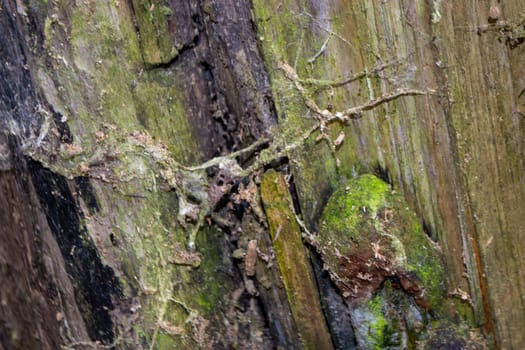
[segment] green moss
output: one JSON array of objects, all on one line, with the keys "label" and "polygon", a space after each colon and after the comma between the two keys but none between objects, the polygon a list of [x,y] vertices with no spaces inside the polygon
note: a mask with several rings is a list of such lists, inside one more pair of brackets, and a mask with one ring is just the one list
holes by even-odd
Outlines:
[{"label": "green moss", "polygon": [[[333,196],[331,200],[331,205],[326,208],[323,214],[322,225],[326,225],[334,228],[340,231],[356,226],[361,217],[360,213],[370,213],[373,219],[375,218],[379,209],[387,206],[387,202],[390,192],[390,188],[388,184],[373,175],[362,175],[353,180],[346,186],[338,190]],[[358,238],[358,233],[354,231],[354,238]]]},{"label": "green moss", "polygon": [[199,252],[202,257],[202,261],[199,269],[201,273],[192,275],[195,278],[191,286],[202,286],[194,291],[194,302],[203,313],[205,315],[210,315],[214,310],[217,311],[217,307],[221,301],[231,288],[231,279],[227,278],[226,274],[217,273],[217,267],[222,265],[221,245],[225,242],[221,242],[224,236],[216,227],[205,227],[197,236],[197,247],[201,247]]},{"label": "green moss", "polygon": [[158,336],[156,341],[157,347],[155,348],[160,349],[170,349],[174,348],[177,344],[177,343],[173,337],[173,336],[161,332]]},{"label": "green moss", "polygon": [[161,0],[133,0],[133,6],[136,17],[136,21],[140,35],[140,44],[145,63],[153,65],[155,64],[166,63],[178,55],[178,51],[175,45],[171,34],[168,25],[166,18],[172,16],[172,11],[168,4]]},{"label": "green moss", "polygon": [[370,345],[372,345],[375,350],[384,349],[384,345],[389,342],[387,341],[389,334],[388,330],[389,326],[387,319],[384,317],[382,308],[383,304],[380,296],[376,295],[370,300],[367,304],[373,316],[372,320],[369,326],[369,337],[368,341]]},{"label": "green moss", "polygon": [[408,265],[407,268],[410,271],[414,271],[421,280],[425,288],[426,292],[425,299],[428,300],[432,308],[437,309],[441,309],[444,307],[443,303],[444,297],[443,292],[445,289],[445,278],[443,264],[439,255],[426,236],[421,227],[414,213],[407,213],[407,219],[412,219],[406,223],[410,223],[401,239],[406,249]]},{"label": "green moss", "polygon": [[173,13],[172,9],[166,6],[162,6],[161,5],[160,10],[161,15],[166,16],[171,16]]},{"label": "green moss", "polygon": [[380,179],[372,175],[363,175],[349,181],[333,194],[326,206],[322,215],[318,240],[321,248],[325,252],[324,257],[333,267],[334,271],[338,270],[338,255],[330,253],[331,249],[345,255],[361,254],[373,256],[378,252],[371,253],[371,244],[380,244],[380,249],[379,253],[385,256],[390,265],[390,269],[415,273],[425,289],[425,298],[430,304],[432,308],[440,309],[443,300],[444,280],[443,266],[438,253],[421,228],[417,218],[400,195],[393,192],[389,185]]},{"label": "green moss", "polygon": [[[349,298],[354,321],[363,325],[357,328],[358,337],[362,343],[377,349],[388,348],[400,342],[400,334],[405,333],[405,340],[411,349],[416,342],[426,339],[428,330],[433,327],[430,323],[431,319],[436,319],[440,322],[458,322],[449,319],[451,304],[445,297],[444,270],[440,255],[433,244],[423,231],[416,215],[408,207],[402,196],[393,191],[387,183],[372,175],[361,175],[342,185],[330,198],[322,215],[317,243],[323,259],[335,278],[336,284],[341,287],[340,281],[351,287],[355,286],[356,299]],[[353,267],[360,269],[361,277],[346,271],[341,255],[349,258]],[[403,281],[408,281],[424,292],[422,297],[403,288]],[[367,285],[362,278],[368,273],[380,276],[377,284]],[[464,303],[461,314],[468,313],[469,306]],[[390,279],[396,283],[397,287],[393,288]],[[466,324],[460,324],[466,329]]]},{"label": "green moss", "polygon": [[46,39],[49,40],[51,37],[52,39],[52,22],[51,18],[47,17],[46,16],[44,27],[44,34]]}]

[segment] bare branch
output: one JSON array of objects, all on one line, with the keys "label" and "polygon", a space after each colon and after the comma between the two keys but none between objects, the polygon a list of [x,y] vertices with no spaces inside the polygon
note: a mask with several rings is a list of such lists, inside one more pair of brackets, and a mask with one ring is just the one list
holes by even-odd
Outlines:
[{"label": "bare branch", "polygon": [[328,43],[332,35],[332,33],[330,33],[325,40],[318,52],[307,61],[309,64],[313,64],[324,52],[326,49]]},{"label": "bare branch", "polygon": [[[356,119],[360,118],[362,113],[365,111],[371,110],[380,105],[391,101],[403,96],[429,95],[435,93],[432,91],[427,91],[411,89],[399,89],[395,91],[384,95],[383,95],[378,98],[371,100],[366,103],[362,105],[353,107],[347,109],[343,112],[343,118],[347,117],[351,119]],[[334,119],[341,119],[341,117],[334,116]]]},{"label": "bare branch", "polygon": [[[328,123],[335,121],[340,121],[345,122],[351,119],[356,119],[360,118],[362,113],[373,109],[380,105],[391,101],[403,96],[432,95],[437,93],[433,90],[403,89],[397,89],[396,91],[385,94],[377,98],[371,100],[361,105],[348,108],[341,112],[333,113],[327,110],[321,110],[313,100],[308,95],[307,91],[304,87],[295,70],[285,62],[279,62],[278,66],[284,73],[287,79],[291,80],[295,85],[297,89],[304,99],[305,101],[305,105],[315,113],[319,117],[321,124],[321,128]],[[363,77],[367,75],[366,71],[358,74],[356,77]],[[383,69],[385,68],[379,65],[378,69]]]},{"label": "bare branch", "polygon": [[323,30],[329,34],[334,36],[346,44],[354,50],[355,50],[354,46],[346,39],[337,33],[326,27],[321,23],[311,14],[305,11],[304,11],[300,14],[302,14],[310,18],[310,19],[314,25]]},{"label": "bare branch", "polygon": [[340,87],[364,78],[370,75],[375,75],[381,72],[399,62],[398,60],[380,64],[369,71],[366,69],[358,73],[344,79],[336,81],[327,80],[319,79],[299,79],[299,83],[300,82],[305,85],[311,85],[320,88],[327,88],[331,87],[333,88]]},{"label": "bare branch", "polygon": [[217,157],[213,158],[202,164],[196,166],[184,168],[189,171],[204,170],[210,168],[210,167],[219,165],[223,163],[228,160],[232,160],[239,156],[244,154],[253,152],[270,143],[270,139],[266,138],[261,138],[252,144],[240,150],[230,153],[225,156]]}]

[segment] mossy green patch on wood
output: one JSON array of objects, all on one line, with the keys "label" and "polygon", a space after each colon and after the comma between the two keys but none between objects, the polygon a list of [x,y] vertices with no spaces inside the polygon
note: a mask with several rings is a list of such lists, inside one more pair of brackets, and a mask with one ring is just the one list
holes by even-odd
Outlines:
[{"label": "mossy green patch on wood", "polygon": [[349,300],[355,299],[358,303],[367,300],[386,278],[396,277],[400,279],[402,288],[413,295],[423,308],[440,309],[443,301],[444,275],[442,263],[438,252],[421,228],[417,218],[410,210],[400,195],[395,193],[387,183],[372,175],[361,175],[345,184],[331,196],[324,210],[319,227],[318,247],[336,282],[343,290]]},{"label": "mossy green patch on wood", "polygon": [[291,308],[293,317],[305,349],[329,349],[333,348],[329,333],[323,315],[314,277],[306,250],[302,242],[301,233],[295,217],[288,187],[282,174],[270,170],[264,175],[261,185],[261,196],[267,217],[276,257]]},{"label": "mossy green patch on wood", "polygon": [[379,296],[376,296],[367,303],[372,313],[374,318],[370,325],[370,336],[371,340],[369,343],[373,344],[374,349],[383,349],[388,338],[388,333],[389,323],[383,314],[382,306],[382,302],[380,301]]},{"label": "mossy green patch on wood", "polygon": [[153,70],[145,73],[142,79],[138,81],[132,93],[133,97],[136,101],[137,117],[142,126],[158,139],[163,141],[167,145],[169,150],[173,153],[174,158],[187,164],[195,163],[200,157],[198,150],[193,146],[195,143],[192,130],[184,108],[184,90],[178,83],[178,78],[176,73],[171,71],[157,71]]},{"label": "mossy green patch on wood", "polygon": [[[353,228],[358,228],[359,212],[369,212],[373,219],[376,217],[379,210],[387,205],[387,197],[390,192],[390,186],[379,178],[371,175],[364,175],[352,180],[351,185],[346,186],[342,191],[338,193],[340,200],[335,200],[331,201],[331,206],[325,210],[322,220],[322,225],[326,225],[334,228],[341,232]],[[351,238],[357,239],[360,232],[352,232]]]},{"label": "mossy green patch on wood", "polygon": [[[132,303],[132,308],[142,316],[133,322],[134,336],[142,338],[141,342],[151,348],[166,349],[171,348],[192,349],[203,345],[206,340],[200,339],[209,320],[213,318],[222,319],[221,306],[225,302],[220,298],[231,289],[229,276],[217,273],[216,268],[222,264],[221,245],[222,234],[209,227],[198,238],[203,252],[199,254],[187,251],[183,243],[187,238],[187,234],[180,225],[177,218],[178,201],[176,193],[172,192],[148,190],[142,179],[131,179],[120,189],[127,191],[120,195],[108,190],[105,184],[94,181],[100,211],[94,216],[87,218],[89,230],[99,245],[99,249],[118,274],[126,281],[124,294]],[[196,259],[201,263],[195,264]]]},{"label": "mossy green patch on wood", "polygon": [[[440,324],[455,323],[464,329],[469,329],[469,324],[450,314],[451,302],[444,293],[444,270],[439,250],[423,231],[415,214],[408,207],[402,196],[392,190],[390,185],[373,175],[365,174],[355,178],[342,185],[330,198],[324,210],[315,243],[334,283],[339,287],[349,306],[349,311],[356,330],[356,338],[360,347],[374,349],[397,348],[416,349],[418,344],[426,342],[434,326],[433,319]],[[454,336],[454,341],[465,344],[471,341],[468,336]]]},{"label": "mossy green patch on wood", "polygon": [[[174,69],[148,70],[144,65],[139,38],[134,21],[134,14],[130,6],[114,2],[96,1],[89,6],[78,4],[66,7],[59,4],[50,5],[49,14],[44,23],[45,41],[44,45],[47,55],[42,55],[38,75],[39,84],[54,110],[60,113],[71,131],[75,145],[80,147],[87,156],[94,152],[98,142],[96,135],[103,125],[114,125],[120,129],[128,131],[147,131],[155,138],[167,146],[177,160],[191,163],[201,158],[195,151],[195,142],[183,106],[187,105],[188,99],[184,88],[180,86],[181,72]],[[170,14],[162,4],[155,4],[153,11],[164,18],[164,24]],[[78,157],[69,163],[78,162],[83,157]],[[51,77],[48,72],[51,66],[53,73]]]},{"label": "mossy green patch on wood", "polygon": [[137,26],[140,33],[140,45],[145,63],[153,65],[157,64],[166,63],[178,55],[178,51],[173,41],[169,30],[167,18],[172,16],[173,12],[171,8],[167,6],[170,3],[160,0],[134,0],[132,2],[135,13]]},{"label": "mossy green patch on wood", "polygon": [[199,273],[192,275],[194,283],[190,284],[193,286],[197,285],[201,287],[194,290],[194,303],[198,306],[198,310],[202,310],[202,314],[207,317],[215,313],[219,313],[221,305],[227,304],[224,298],[233,286],[232,281],[226,273],[218,273],[218,267],[224,264],[223,260],[230,258],[223,256],[225,241],[224,235],[217,227],[211,226],[205,226],[197,237],[197,246],[200,247],[199,255],[203,258],[199,268]]}]

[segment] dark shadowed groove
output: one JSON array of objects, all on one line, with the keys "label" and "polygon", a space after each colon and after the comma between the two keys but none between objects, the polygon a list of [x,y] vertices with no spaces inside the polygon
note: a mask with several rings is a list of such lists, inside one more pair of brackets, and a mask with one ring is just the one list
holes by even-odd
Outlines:
[{"label": "dark shadowed groove", "polygon": [[167,62],[157,63],[153,64],[145,63],[145,67],[147,70],[164,69],[170,69],[174,65],[178,63],[183,56],[192,51],[195,47],[199,45],[200,35],[196,34],[191,42],[185,43],[179,48],[177,54],[168,61]]},{"label": "dark shadowed groove", "polygon": [[262,136],[266,135],[270,127],[276,123],[277,119],[267,72],[257,42],[256,32],[251,17],[251,2],[221,1],[212,0],[207,2],[199,1],[199,10],[203,27],[203,33],[206,37],[206,52],[200,52],[203,61],[207,61],[213,73],[215,93],[221,109],[227,118],[224,122],[229,134],[233,135],[234,143],[228,151],[239,149],[253,142]]},{"label": "dark shadowed groove", "polygon": [[38,162],[28,159],[28,165],[41,205],[45,212],[49,226],[58,244],[66,265],[66,270],[69,275],[74,288],[78,305],[85,321],[90,338],[107,344],[114,341],[113,321],[109,312],[114,309],[113,298],[120,298],[122,294],[121,287],[112,269],[102,263],[99,255],[85,228],[82,224],[82,218],[76,201],[73,197],[65,178],[41,166]]},{"label": "dark shadowed groove", "polygon": [[90,214],[93,215],[99,211],[100,207],[96,197],[96,195],[88,177],[82,177],[75,178],[75,189],[78,195],[83,199],[87,206],[87,208]]},{"label": "dark shadowed groove", "polygon": [[327,271],[323,269],[323,264],[321,259],[317,252],[311,250],[310,254],[315,273],[316,278],[321,297],[321,301],[326,320],[331,334],[332,340],[336,349],[355,350],[357,345],[348,308],[339,292],[331,280]]}]

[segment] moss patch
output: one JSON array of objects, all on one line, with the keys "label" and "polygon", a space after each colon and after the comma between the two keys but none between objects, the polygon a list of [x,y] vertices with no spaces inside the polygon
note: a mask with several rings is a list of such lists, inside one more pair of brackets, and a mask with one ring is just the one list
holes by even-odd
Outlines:
[{"label": "moss patch", "polygon": [[[450,300],[445,297],[444,270],[440,255],[434,244],[425,234],[414,212],[410,210],[403,197],[391,189],[390,185],[375,176],[366,174],[356,177],[340,187],[330,198],[323,212],[316,245],[334,282],[338,286],[350,307],[349,311],[356,329],[356,339],[363,348],[385,349],[390,348],[415,348],[429,339],[437,343],[434,328],[455,323],[449,316]],[[454,335],[453,342],[465,344],[473,340],[464,335]],[[457,326],[467,330],[469,326],[460,322]]]},{"label": "moss patch", "polygon": [[318,242],[319,248],[325,261],[349,300],[367,300],[386,278],[395,277],[400,279],[400,287],[413,296],[425,308],[439,308],[443,299],[444,275],[442,263],[437,251],[420,226],[416,216],[408,207],[402,197],[394,192],[387,183],[372,175],[362,175],[350,181],[333,194],[324,210],[321,221]]}]

